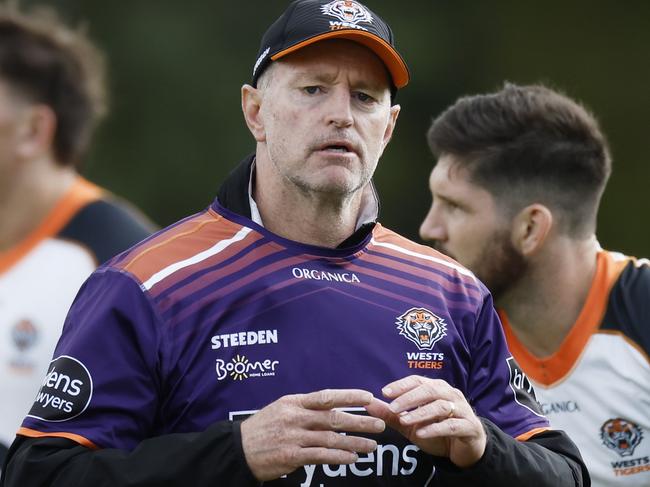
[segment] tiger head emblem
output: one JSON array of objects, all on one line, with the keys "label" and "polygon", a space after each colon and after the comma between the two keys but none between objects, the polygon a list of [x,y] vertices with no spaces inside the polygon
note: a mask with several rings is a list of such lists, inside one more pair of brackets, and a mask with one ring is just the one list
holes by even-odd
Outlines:
[{"label": "tiger head emblem", "polygon": [[431,350],[437,341],[446,336],[446,330],[447,326],[442,318],[437,316],[425,308],[412,308],[397,318],[396,324],[400,334],[417,345],[419,350]]},{"label": "tiger head emblem", "polygon": [[636,424],[621,418],[607,420],[601,427],[601,438],[604,445],[611,449],[616,451],[621,456],[631,456],[636,448],[640,443],[643,438],[643,433],[641,428]]},{"label": "tiger head emblem", "polygon": [[362,4],[349,0],[336,0],[322,6],[321,9],[322,13],[328,15],[333,16],[344,22],[355,25],[360,22],[372,23],[373,19],[369,11]]}]

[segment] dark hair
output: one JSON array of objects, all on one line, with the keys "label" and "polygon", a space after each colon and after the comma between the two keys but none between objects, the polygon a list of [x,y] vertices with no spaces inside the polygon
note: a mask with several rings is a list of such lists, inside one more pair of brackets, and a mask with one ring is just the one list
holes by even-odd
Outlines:
[{"label": "dark hair", "polygon": [[13,92],[31,102],[50,106],[56,117],[56,126],[53,145],[54,156],[59,164],[78,166],[86,150],[97,122],[106,113],[106,99],[104,81],[104,58],[80,30],[72,30],[62,24],[51,10],[43,9],[35,10],[28,15],[20,12],[15,7],[0,7],[0,78]]},{"label": "dark hair", "polygon": [[470,180],[490,192],[500,206],[513,215],[528,204],[538,202],[548,206],[558,219],[561,231],[574,237],[586,236],[595,229],[598,205],[611,170],[611,160],[607,142],[594,116],[581,105],[562,94],[541,85],[522,86],[506,83],[500,91],[492,94],[463,97],[439,116],[428,131],[428,141],[434,156],[451,155],[455,164],[463,165],[469,170]]}]

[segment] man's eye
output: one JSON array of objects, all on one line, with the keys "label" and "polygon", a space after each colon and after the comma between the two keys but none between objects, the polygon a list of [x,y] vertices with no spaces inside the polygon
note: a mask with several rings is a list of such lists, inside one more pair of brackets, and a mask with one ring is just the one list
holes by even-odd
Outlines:
[{"label": "man's eye", "polygon": [[459,209],[460,208],[458,204],[452,201],[447,201],[446,203],[446,207],[448,211],[454,211]]},{"label": "man's eye", "polygon": [[357,95],[357,97],[361,102],[366,103],[370,103],[375,101],[375,98],[367,94],[362,92],[358,92]]},{"label": "man's eye", "polygon": [[319,93],[321,90],[322,89],[318,86],[308,86],[303,89],[307,94],[313,95]]}]

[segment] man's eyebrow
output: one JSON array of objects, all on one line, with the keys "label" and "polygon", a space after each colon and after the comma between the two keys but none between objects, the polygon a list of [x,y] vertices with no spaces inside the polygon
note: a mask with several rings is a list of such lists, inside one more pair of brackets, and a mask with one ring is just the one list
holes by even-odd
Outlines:
[{"label": "man's eyebrow", "polygon": [[[297,82],[319,83],[328,84],[333,84],[336,80],[338,76],[337,73],[322,73],[324,72],[316,73],[309,70],[302,70],[296,72],[293,77]],[[386,89],[388,91],[389,87],[387,83],[379,82],[370,82],[364,79],[359,80],[354,82],[353,86],[355,89],[366,90],[374,92],[380,92]]]},{"label": "man's eyebrow", "polygon": [[432,196],[434,200],[440,200],[448,204],[452,204],[458,206],[462,206],[462,205],[458,199],[453,196],[443,192],[443,193],[436,191],[437,192],[432,192]]},{"label": "man's eyebrow", "polygon": [[320,82],[323,83],[333,83],[337,77],[336,73],[315,73],[307,69],[296,72],[293,78],[298,81]]}]

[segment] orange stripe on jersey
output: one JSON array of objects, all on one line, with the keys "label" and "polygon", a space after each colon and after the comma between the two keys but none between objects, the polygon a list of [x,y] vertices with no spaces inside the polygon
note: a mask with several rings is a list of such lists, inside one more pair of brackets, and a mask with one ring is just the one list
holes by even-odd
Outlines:
[{"label": "orange stripe on jersey", "polygon": [[[195,255],[213,246],[217,242],[231,238],[235,234],[244,227],[224,218],[219,214],[209,211],[187,221],[180,225],[158,235],[155,239],[148,241],[135,251],[130,258],[117,266],[134,275],[143,284],[159,271]],[[243,245],[248,245],[252,239],[256,240],[263,237],[254,232],[252,237],[248,237]],[[237,248],[242,245],[240,241]]]},{"label": "orange stripe on jersey", "polygon": [[576,364],[590,337],[598,330],[605,313],[610,292],[615,281],[628,263],[629,259],[615,260],[609,252],[600,251],[597,256],[597,269],[590,290],[582,309],[575,323],[555,353],[545,358],[540,358],[535,356],[525,348],[515,335],[504,310],[499,310],[499,315],[501,319],[509,348],[518,363],[529,377],[539,384],[546,386],[554,385],[565,378]]},{"label": "orange stripe on jersey", "polygon": [[516,440],[521,441],[526,441],[531,438],[537,435],[546,431],[550,430],[550,428],[536,428],[534,429],[529,431],[516,437]]},{"label": "orange stripe on jersey", "polygon": [[383,243],[389,243],[403,248],[412,252],[435,257],[460,267],[458,263],[449,257],[428,246],[416,243],[386,228],[379,224],[378,223],[373,231],[373,238],[376,242]]},{"label": "orange stripe on jersey", "polygon": [[89,440],[84,437],[72,433],[62,432],[42,432],[28,428],[20,427],[17,433],[19,435],[35,438],[48,437],[57,437],[66,438],[76,442],[83,446],[88,448],[97,450],[99,447]]},{"label": "orange stripe on jersey", "polygon": [[[373,244],[393,255],[399,257],[404,257],[404,252],[413,257],[419,258],[429,262],[434,262],[451,269],[475,281],[476,279],[472,273],[466,268],[446,255],[430,247],[413,242],[377,224],[373,232]],[[391,248],[392,246],[399,247],[399,249]]]},{"label": "orange stripe on jersey", "polygon": [[72,185],[49,213],[33,231],[22,241],[12,248],[5,252],[0,252],[0,273],[4,272],[14,265],[42,241],[57,234],[72,218],[81,208],[101,197],[102,193],[101,188],[78,176]]}]

